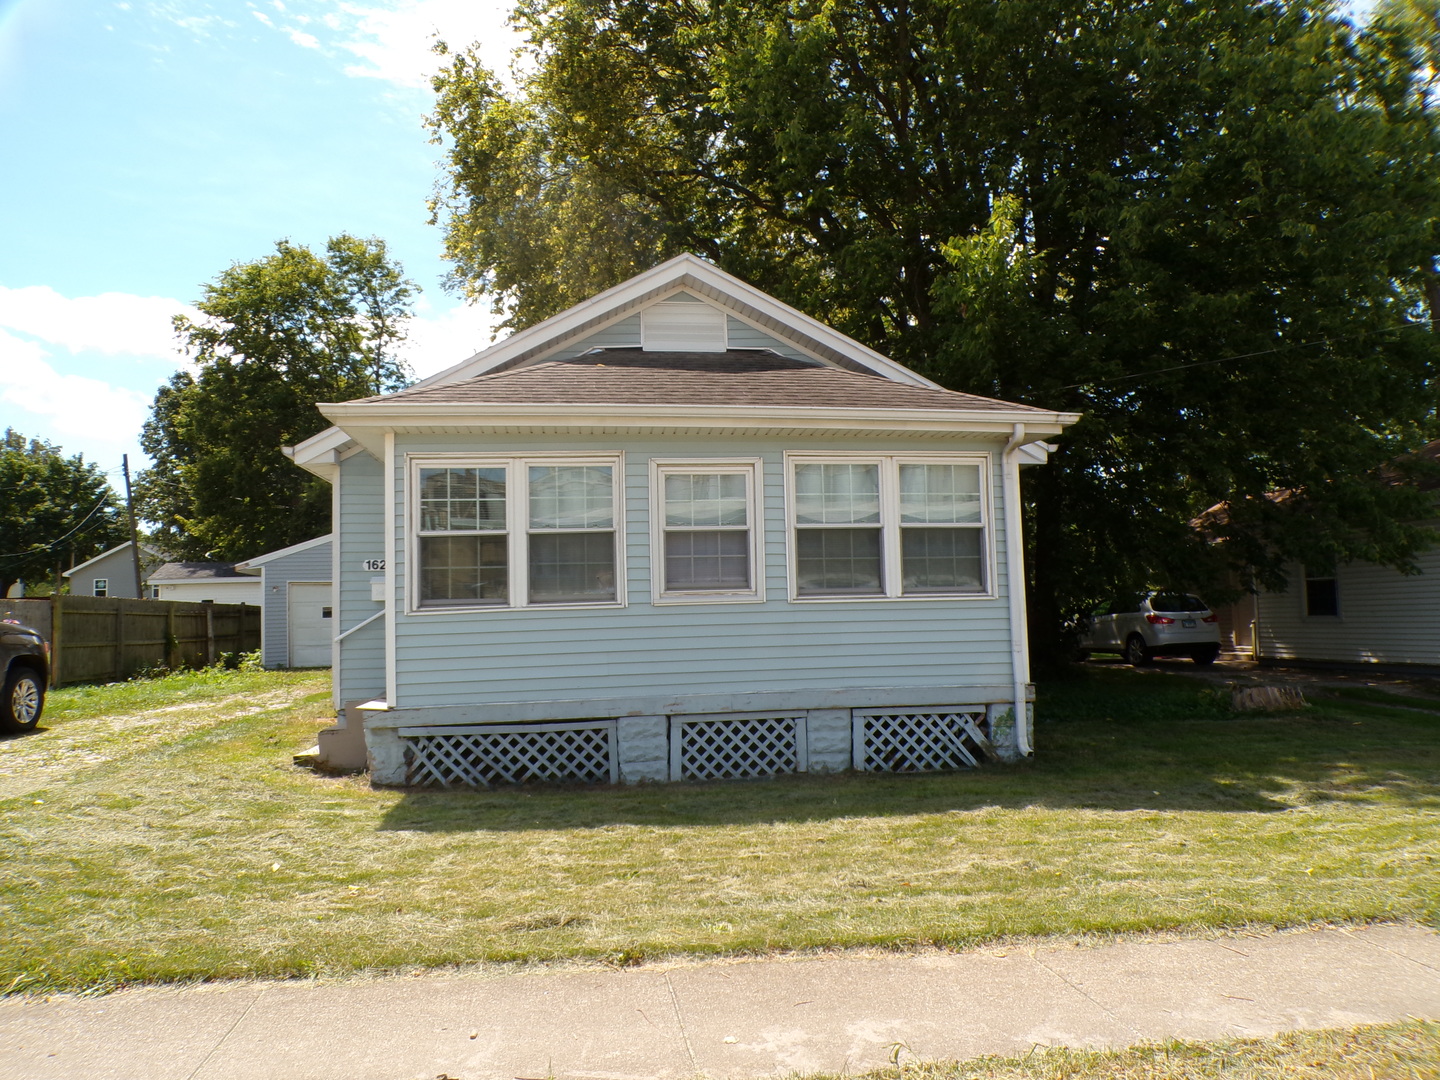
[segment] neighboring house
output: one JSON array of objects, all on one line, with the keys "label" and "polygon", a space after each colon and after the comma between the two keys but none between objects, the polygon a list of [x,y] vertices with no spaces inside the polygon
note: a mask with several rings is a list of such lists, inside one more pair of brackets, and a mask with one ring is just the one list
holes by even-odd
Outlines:
[{"label": "neighboring house", "polygon": [[1018,468],[1046,461],[1050,439],[1079,417],[949,391],[691,255],[678,257],[397,394],[320,407],[335,426],[288,451],[296,462],[334,484],[336,699],[345,721],[321,736],[321,762],[370,766],[375,783],[482,784],[531,778],[634,781],[743,776],[838,769],[915,770],[962,765],[989,751],[1009,758],[1030,753],[1031,721],[1025,635]]},{"label": "neighboring house", "polygon": [[329,667],[332,661],[334,629],[332,590],[332,569],[333,547],[330,536],[326,535],[238,563],[235,568],[240,573],[260,572],[262,591],[262,663],[265,668]]},{"label": "neighboring house", "polygon": [[[65,572],[63,576],[68,580],[70,594],[83,596],[137,598],[131,541],[127,541]],[[140,546],[142,588],[149,574],[165,561],[164,555],[142,542]]]},{"label": "neighboring house", "polygon": [[171,601],[208,602],[231,604],[245,603],[259,606],[261,599],[261,582],[258,571],[243,573],[237,570],[235,564],[226,562],[192,561],[188,562],[166,562],[157,567],[146,579],[146,584],[154,589],[156,599]]},{"label": "neighboring house", "polygon": [[[1438,545],[1415,559],[1420,573],[1408,575],[1387,567],[1360,561],[1320,568],[1291,564],[1285,568],[1289,587],[1281,592],[1258,591],[1221,612],[1222,641],[1233,649],[1251,654],[1257,661],[1305,661],[1342,664],[1413,666],[1440,669],[1440,549]],[[1440,440],[1417,451],[1418,456],[1440,462]],[[1420,481],[1423,489],[1440,490],[1440,482]],[[1206,515],[1214,515],[1223,509],[1215,506]],[[1440,546],[1440,527],[1437,523],[1437,542]]]}]

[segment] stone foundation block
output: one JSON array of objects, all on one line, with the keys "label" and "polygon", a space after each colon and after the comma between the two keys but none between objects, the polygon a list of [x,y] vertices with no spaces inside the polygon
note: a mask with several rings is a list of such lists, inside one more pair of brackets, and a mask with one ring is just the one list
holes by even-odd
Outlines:
[{"label": "stone foundation block", "polygon": [[[1014,709],[1010,703],[998,703],[987,706],[987,718],[990,729],[990,737],[1001,760],[1007,762],[1014,762],[1021,759]],[[1027,746],[1033,746],[1033,703],[1027,703],[1023,713]]]},{"label": "stone foundation block", "polygon": [[665,716],[640,716],[636,717],[622,717],[617,720],[617,747],[620,783],[631,784],[645,781],[662,782],[670,780],[669,719]]},{"label": "stone foundation block", "polygon": [[851,712],[847,709],[809,710],[806,726],[806,737],[808,752],[808,769],[812,772],[837,772],[851,768],[853,752]]},{"label": "stone foundation block", "polygon": [[366,729],[366,738],[368,762],[372,783],[384,786],[403,786],[406,781],[406,766],[403,743],[395,728],[372,728]]}]

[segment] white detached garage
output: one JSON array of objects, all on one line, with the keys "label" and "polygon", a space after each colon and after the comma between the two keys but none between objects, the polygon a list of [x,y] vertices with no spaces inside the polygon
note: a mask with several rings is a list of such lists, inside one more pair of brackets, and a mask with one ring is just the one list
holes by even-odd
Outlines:
[{"label": "white detached garage", "polygon": [[236,565],[238,571],[262,576],[262,661],[265,668],[327,667],[331,665],[334,616],[332,593],[332,538],[329,534],[260,556]]}]

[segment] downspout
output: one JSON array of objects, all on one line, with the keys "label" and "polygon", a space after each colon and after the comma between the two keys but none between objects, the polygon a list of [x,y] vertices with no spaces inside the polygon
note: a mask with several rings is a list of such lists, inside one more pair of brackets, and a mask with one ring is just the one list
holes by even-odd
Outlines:
[{"label": "downspout", "polygon": [[1033,755],[1028,730],[1025,690],[1029,680],[1026,627],[1025,582],[1019,475],[1017,452],[1027,441],[1024,423],[1014,423],[1011,435],[1002,452],[1002,467],[1009,617],[1011,633],[1011,656],[1014,702],[1016,748],[1021,757]]}]

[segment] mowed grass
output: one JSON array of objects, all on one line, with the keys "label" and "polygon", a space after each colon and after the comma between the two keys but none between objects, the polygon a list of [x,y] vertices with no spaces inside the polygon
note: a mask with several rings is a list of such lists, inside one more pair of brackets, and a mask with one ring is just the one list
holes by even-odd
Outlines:
[{"label": "mowed grass", "polygon": [[[849,1080],[1273,1080],[1282,1076],[1294,1080],[1431,1080],[1440,1061],[1440,1023],[1410,1021],[1340,1030],[1290,1032],[1266,1039],[1237,1039],[1206,1043],[1173,1041],[1112,1051],[1088,1051],[1055,1047],[1040,1049],[1024,1057],[1001,1058],[989,1057],[963,1062],[911,1063],[901,1051],[895,1067],[849,1076]],[[806,1080],[830,1080],[816,1075]]]},{"label": "mowed grass", "polygon": [[1296,715],[1232,715],[1226,694],[1180,676],[1090,667],[1076,680],[1042,687],[1035,761],[946,775],[789,777],[765,782],[463,792],[373,790],[364,777],[321,777],[290,763],[330,718],[326,673],[213,672],[53,694],[40,732],[0,743],[0,991],[102,988],[140,982],[418,968],[478,961],[596,960],[621,963],[673,954],[718,954],[865,946],[960,945],[1013,937],[1377,920],[1436,922],[1440,912],[1440,701],[1327,699]]}]

